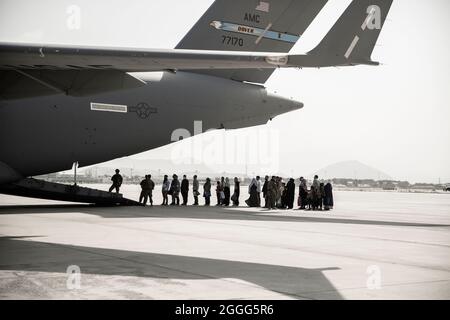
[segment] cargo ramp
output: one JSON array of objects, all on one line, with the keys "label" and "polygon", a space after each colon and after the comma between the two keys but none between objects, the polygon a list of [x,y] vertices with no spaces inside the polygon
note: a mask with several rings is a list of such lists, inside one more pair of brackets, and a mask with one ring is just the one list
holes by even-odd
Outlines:
[{"label": "cargo ramp", "polygon": [[30,178],[26,178],[17,182],[0,186],[0,193],[18,196],[52,200],[92,204],[104,206],[141,206],[139,202],[124,198],[122,194],[115,193],[83,187],[76,185],[68,185]]}]

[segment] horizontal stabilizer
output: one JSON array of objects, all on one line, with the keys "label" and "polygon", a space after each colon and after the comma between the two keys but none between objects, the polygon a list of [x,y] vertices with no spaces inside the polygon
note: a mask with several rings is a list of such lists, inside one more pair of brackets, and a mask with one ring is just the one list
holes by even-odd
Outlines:
[{"label": "horizontal stabilizer", "polygon": [[371,56],[392,4],[393,0],[353,0],[352,2],[325,37],[316,48],[309,52],[308,55],[318,57],[322,65],[354,65],[358,64],[379,65],[371,60]]},{"label": "horizontal stabilizer", "polygon": [[[246,52],[193,50],[175,49],[161,50],[99,47],[64,46],[46,46],[31,44],[0,43],[0,100],[5,100],[55,94],[64,94],[74,96],[87,96],[105,92],[136,88],[147,84],[131,74],[136,72],[185,71],[201,73],[235,70],[247,71],[254,70],[267,70],[271,71],[277,68],[310,68],[340,66],[351,66],[360,64],[371,65],[379,65],[371,60],[369,56],[356,54],[345,60],[344,55],[331,54],[327,51],[314,51],[307,54],[292,54],[268,52]],[[358,53],[364,52],[358,49]]]}]

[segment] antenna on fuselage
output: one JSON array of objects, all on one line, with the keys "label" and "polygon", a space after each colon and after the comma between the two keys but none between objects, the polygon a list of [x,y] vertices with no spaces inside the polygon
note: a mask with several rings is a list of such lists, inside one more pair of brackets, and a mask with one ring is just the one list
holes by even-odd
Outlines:
[{"label": "antenna on fuselage", "polygon": [[73,163],[74,175],[74,186],[77,186],[77,169],[79,165],[77,161]]}]

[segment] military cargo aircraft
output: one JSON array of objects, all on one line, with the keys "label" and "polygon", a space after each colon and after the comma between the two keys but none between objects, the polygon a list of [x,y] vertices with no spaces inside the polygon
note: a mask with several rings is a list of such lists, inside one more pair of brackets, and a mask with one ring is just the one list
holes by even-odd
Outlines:
[{"label": "military cargo aircraft", "polygon": [[305,54],[292,54],[288,53],[325,5],[328,0],[216,0],[174,49],[161,50],[10,43],[0,43],[0,192],[29,195],[22,189],[13,188],[27,177],[68,170],[76,162],[82,167],[149,150],[171,143],[171,133],[178,128],[190,128],[195,121],[201,120],[205,128],[235,129],[265,124],[278,115],[302,108],[303,103],[267,92],[264,84],[277,68],[317,68],[341,66],[378,65],[371,56],[393,0],[354,0],[315,49]]}]

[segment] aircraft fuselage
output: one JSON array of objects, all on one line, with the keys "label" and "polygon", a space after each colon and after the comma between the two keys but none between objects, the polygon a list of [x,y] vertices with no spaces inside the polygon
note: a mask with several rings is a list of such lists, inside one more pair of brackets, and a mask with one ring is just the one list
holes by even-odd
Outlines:
[{"label": "aircraft fuselage", "polygon": [[[2,147],[0,162],[0,184],[12,182],[19,176],[23,177],[32,176],[67,170],[76,162],[82,167],[149,150],[171,143],[173,131],[182,127],[192,132],[194,121],[202,121],[204,130],[215,128],[233,129],[263,124],[273,117],[303,107],[301,103],[269,93],[264,87],[215,77],[183,72],[138,73],[134,76],[146,82],[145,86],[133,89],[99,94],[85,97],[74,97],[61,94],[41,97],[0,102],[0,117],[5,124],[0,129],[0,143]],[[98,111],[91,108],[106,106],[113,106],[126,106],[126,112]]]}]

